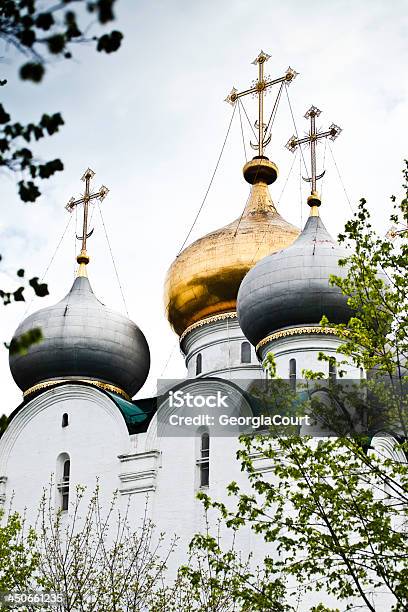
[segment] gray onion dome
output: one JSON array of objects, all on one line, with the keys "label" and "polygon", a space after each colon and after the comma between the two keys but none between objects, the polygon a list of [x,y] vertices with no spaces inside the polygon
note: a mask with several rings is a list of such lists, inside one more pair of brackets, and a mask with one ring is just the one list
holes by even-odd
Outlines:
[{"label": "gray onion dome", "polygon": [[96,381],[117,387],[131,397],[141,388],[147,377],[150,366],[150,356],[148,344],[142,332],[135,323],[124,316],[109,309],[98,300],[93,292],[87,277],[78,276],[67,296],[55,305],[41,310],[27,317],[19,326],[14,335],[14,339],[35,328],[41,328],[43,338],[41,342],[30,346],[26,353],[10,355],[10,369],[16,383],[24,392],[41,382],[76,379]]},{"label": "gray onion dome", "polygon": [[239,289],[237,303],[238,320],[244,334],[254,346],[269,335],[278,330],[290,326],[318,324],[325,314],[331,323],[347,323],[353,313],[340,289],[329,284],[330,275],[345,276],[345,270],[338,265],[338,260],[350,254],[332,238],[326,229],[320,217],[315,212],[315,216],[310,216],[300,236],[287,248],[267,256],[258,262],[245,276]]}]

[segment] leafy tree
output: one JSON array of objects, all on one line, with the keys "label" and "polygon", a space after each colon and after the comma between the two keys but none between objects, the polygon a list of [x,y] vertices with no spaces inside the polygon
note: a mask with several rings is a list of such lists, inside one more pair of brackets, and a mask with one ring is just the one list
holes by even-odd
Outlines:
[{"label": "leafy tree", "polygon": [[[26,59],[20,67],[19,75],[22,80],[40,83],[45,75],[47,63],[55,59],[71,60],[74,46],[81,43],[93,43],[99,52],[113,53],[119,49],[123,35],[116,30],[96,36],[88,36],[89,24],[81,24],[78,16],[72,7],[81,3],[87,12],[97,16],[98,23],[105,25],[114,19],[113,7],[116,0],[63,0],[47,7],[38,0],[3,0],[0,9],[0,39],[4,41],[6,49],[14,48]],[[9,112],[0,104],[0,166],[24,176],[18,183],[20,199],[25,202],[34,202],[40,195],[37,179],[46,179],[52,176],[55,172],[63,170],[63,164],[59,157],[44,163],[36,158],[31,147],[32,143],[57,132],[65,122],[59,112],[51,114],[44,113],[38,121],[24,125],[13,120]],[[4,79],[0,85],[7,84]]]},{"label": "leafy tree", "polygon": [[38,563],[37,583],[41,589],[62,594],[63,601],[54,608],[59,612],[97,612],[101,610],[114,611],[140,612],[151,609],[154,593],[162,587],[167,561],[175,546],[175,538],[171,541],[165,553],[161,555],[165,535],[155,533],[154,526],[148,518],[146,509],[139,529],[135,531],[131,528],[128,519],[130,509],[129,505],[122,511],[116,492],[107,510],[101,505],[98,486],[92,494],[90,501],[86,502],[86,489],[78,485],[67,515],[55,507],[53,486],[43,495],[36,526]]},{"label": "leafy tree", "polygon": [[[265,560],[270,574],[295,579],[301,590],[328,593],[347,610],[362,607],[373,612],[387,611],[406,612],[408,604],[408,556],[406,546],[408,522],[407,362],[408,344],[408,277],[407,273],[408,249],[403,231],[403,242],[393,242],[374,234],[366,202],[362,200],[354,218],[348,222],[340,239],[352,247],[351,254],[342,263],[346,268],[346,278],[332,277],[331,282],[341,288],[356,313],[347,325],[334,325],[324,318],[321,324],[335,327],[341,341],[338,366],[351,363],[367,370],[367,378],[357,391],[345,394],[337,384],[320,385],[322,373],[304,372],[313,391],[299,405],[321,419],[326,416],[333,425],[334,408],[341,413],[340,425],[349,427],[345,431],[317,439],[293,433],[282,436],[276,432],[242,437],[242,446],[237,455],[249,479],[250,491],[243,490],[235,483],[229,484],[228,491],[236,500],[236,512],[201,493],[205,506],[218,509],[229,527],[236,530],[247,524],[267,542],[273,542],[278,554]],[[408,165],[404,170],[404,198],[395,207],[390,221],[403,227],[408,227]],[[281,403],[293,408],[293,398],[281,392]],[[258,460],[267,461],[269,471],[265,474],[259,469]],[[327,610],[321,603],[315,610]],[[273,356],[269,360],[273,376]]]},{"label": "leafy tree", "polygon": [[3,522],[0,526],[0,592],[7,592],[15,590],[25,590],[29,587],[33,575],[38,565],[38,555],[33,549],[36,542],[36,538],[35,533],[32,529],[26,530],[24,521],[17,513],[11,512],[7,516],[1,511],[0,518]]},{"label": "leafy tree", "polygon": [[[270,571],[293,577],[304,590],[323,591],[344,602],[346,610],[361,604],[371,611],[384,609],[384,601],[375,600],[376,591],[389,595],[387,601],[390,610],[406,610],[408,562],[406,551],[406,531],[408,515],[408,465],[383,454],[367,453],[351,438],[321,439],[318,444],[313,444],[309,438],[292,436],[276,440],[265,436],[244,439],[244,448],[239,451],[239,457],[251,483],[252,494],[241,492],[236,483],[230,483],[229,492],[238,497],[238,512],[232,515],[224,505],[214,503],[222,512],[230,527],[239,527],[247,523],[268,542],[274,542],[279,555],[269,565]],[[268,460],[272,476],[267,478],[259,472],[253,458],[255,453],[264,460]]]},{"label": "leafy tree", "polygon": [[211,535],[206,511],[206,534],[197,534],[190,543],[187,563],[179,568],[177,577],[173,584],[157,591],[150,612],[199,612],[206,610],[213,612],[286,612],[292,608],[281,602],[285,592],[285,586],[281,578],[270,574],[268,563],[262,568],[253,568],[252,555],[244,560],[236,549],[234,540],[227,550],[223,550],[220,534],[215,537]]},{"label": "leafy tree", "polygon": [[344,260],[340,264],[349,266],[348,274],[344,279],[334,276],[331,280],[332,284],[338,286],[345,295],[349,296],[349,304],[356,309],[356,316],[351,319],[347,325],[335,325],[336,331],[343,342],[338,352],[351,359],[354,364],[362,367],[372,374],[386,375],[390,382],[397,380],[401,382],[405,373],[408,359],[408,326],[407,322],[408,288],[407,264],[408,260],[408,245],[406,238],[408,232],[408,161],[406,161],[403,171],[405,195],[397,205],[395,195],[391,198],[394,203],[394,210],[390,218],[391,222],[407,228],[406,232],[401,233],[402,241],[395,241],[377,235],[372,228],[369,210],[364,199],[360,201],[359,208],[353,219],[346,224],[344,233],[340,234],[339,240],[352,248],[352,254]]}]

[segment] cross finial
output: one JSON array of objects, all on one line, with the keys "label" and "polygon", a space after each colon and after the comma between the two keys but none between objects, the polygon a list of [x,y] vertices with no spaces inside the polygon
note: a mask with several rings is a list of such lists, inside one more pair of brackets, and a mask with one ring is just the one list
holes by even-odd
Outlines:
[{"label": "cross finial", "polygon": [[[320,198],[317,193],[317,181],[324,176],[325,170],[321,173],[317,175],[316,164],[316,144],[320,139],[329,137],[333,141],[338,137],[342,130],[338,125],[332,123],[326,132],[316,129],[316,117],[320,116],[321,112],[318,108],[312,105],[307,111],[304,116],[306,119],[310,119],[310,130],[304,138],[297,138],[295,135],[290,138],[286,146],[291,152],[295,151],[296,147],[306,144],[310,146],[311,162],[311,178],[304,178],[304,180],[311,183],[311,194],[308,199],[308,202],[311,207],[316,207],[320,206],[321,202]],[[316,215],[316,210],[313,211]]]},{"label": "cross finial", "polygon": [[282,77],[272,80],[264,75],[264,64],[270,59],[270,55],[261,50],[258,55],[251,64],[258,65],[258,78],[249,89],[244,90],[240,92],[237,89],[233,88],[225,100],[233,106],[239,98],[250,94],[254,94],[258,96],[258,118],[255,125],[258,131],[258,142],[254,144],[250,143],[252,147],[258,150],[258,156],[263,157],[265,147],[269,144],[271,137],[266,137],[266,127],[264,123],[264,93],[270,87],[276,84],[285,82],[289,84],[298,74],[296,71],[289,67],[286,72]]},{"label": "cross finial", "polygon": [[91,193],[90,182],[95,175],[94,171],[88,168],[80,179],[85,182],[85,190],[83,195],[80,199],[71,198],[65,208],[71,213],[77,205],[83,204],[83,222],[82,235],[76,238],[81,241],[81,251],[77,257],[77,261],[79,265],[77,276],[86,276],[86,266],[89,262],[90,259],[87,253],[87,239],[93,234],[93,229],[88,233],[88,229],[89,203],[93,200],[98,199],[101,201],[105,198],[109,191],[109,189],[103,185],[101,187],[98,192]]}]

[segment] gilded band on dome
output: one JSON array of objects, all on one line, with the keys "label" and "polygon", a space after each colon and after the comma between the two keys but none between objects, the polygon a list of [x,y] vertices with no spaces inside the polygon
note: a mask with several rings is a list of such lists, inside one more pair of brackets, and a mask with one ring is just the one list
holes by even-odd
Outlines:
[{"label": "gilded band on dome", "polygon": [[286,328],[273,333],[267,336],[255,346],[256,353],[266,345],[272,342],[286,338],[295,336],[316,334],[320,335],[337,336],[337,330],[332,327],[324,327],[320,325],[312,326],[311,324],[299,327],[294,326]]},{"label": "gilded band on dome", "polygon": [[62,384],[75,384],[76,382],[85,383],[100,388],[104,390],[121,396],[131,402],[131,397],[122,389],[112,384],[92,379],[77,378],[56,379],[44,381],[35,385],[23,392],[23,397],[26,398],[37,392]]},{"label": "gilded band on dome", "polygon": [[179,341],[181,346],[183,341],[189,333],[201,327],[222,321],[230,319],[237,319],[237,315],[236,311],[230,311],[232,312],[227,312],[202,319],[198,321],[190,326],[184,331],[180,337]]}]

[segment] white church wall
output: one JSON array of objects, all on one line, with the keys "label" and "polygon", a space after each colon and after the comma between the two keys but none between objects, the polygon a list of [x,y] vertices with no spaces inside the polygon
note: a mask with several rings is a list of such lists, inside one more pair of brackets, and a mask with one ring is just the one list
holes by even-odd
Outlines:
[{"label": "white church wall", "polygon": [[[206,493],[213,499],[232,506],[232,499],[227,493],[226,487],[232,481],[236,481],[244,490],[249,491],[249,482],[241,470],[236,454],[239,447],[238,428],[233,432],[224,432],[218,427],[213,429],[198,424],[188,429],[188,435],[177,436],[177,430],[170,436],[167,424],[171,415],[184,416],[197,414],[193,409],[171,407],[167,399],[160,407],[149,426],[146,438],[146,452],[153,449],[160,449],[161,460],[157,475],[157,486],[152,498],[152,519],[161,531],[165,531],[169,539],[177,534],[178,543],[170,568],[173,573],[178,566],[186,561],[188,544],[195,533],[205,530],[205,516],[203,504],[197,497],[199,490]],[[209,468],[209,486],[200,486],[200,444],[201,436],[204,431],[208,431],[210,435]],[[255,536],[248,527],[241,530],[237,536],[237,548],[246,555],[252,550]],[[215,380],[213,384],[205,382],[205,393],[210,394],[216,390],[231,391],[231,385]],[[184,383],[182,387],[185,393],[203,393],[203,387],[198,380]],[[232,531],[221,526],[221,536],[225,546],[231,543]],[[218,527],[218,513],[209,512],[212,533],[216,534]],[[253,413],[246,401],[241,401],[239,413],[249,416]],[[220,408],[205,408],[205,413],[216,418],[220,413]],[[239,394],[235,387],[232,392]]]},{"label": "white church wall", "polygon": [[197,377],[196,370],[197,356],[201,354],[202,368],[199,376],[217,376],[223,378],[260,378],[262,374],[254,348],[249,344],[251,359],[250,363],[242,363],[241,352],[242,343],[248,343],[239,326],[235,313],[228,313],[225,317],[193,328],[186,336],[181,343],[185,356],[188,378],[193,378]]},{"label": "white church wall", "polygon": [[[214,500],[224,503],[232,509],[234,505],[234,498],[227,495],[226,487],[232,481],[237,482],[243,492],[252,492],[246,474],[242,473],[236,455],[239,445],[238,430],[232,435],[211,435],[210,442],[208,486],[200,486],[198,458],[200,436],[206,428],[198,425],[188,436],[167,436],[164,426],[171,414],[189,414],[187,408],[183,411],[170,407],[168,401],[163,403],[151,421],[147,432],[130,436],[119,409],[105,393],[88,386],[71,384],[48,390],[31,401],[16,415],[0,442],[0,481],[7,503],[14,494],[13,507],[21,512],[26,508],[29,522],[34,522],[42,489],[48,484],[51,473],[55,472],[58,457],[64,452],[70,457],[72,464],[70,484],[72,493],[76,483],[86,485],[91,492],[99,478],[102,505],[106,510],[114,492],[118,488],[120,504],[124,509],[129,502],[129,520],[133,529],[140,527],[145,514],[156,526],[155,541],[161,531],[166,536],[160,552],[166,554],[174,534],[179,540],[169,563],[169,579],[175,574],[179,566],[186,561],[188,544],[195,533],[204,531],[206,527],[202,502],[196,499],[198,491],[203,490]],[[254,565],[260,563],[265,555],[276,556],[275,544],[266,542],[246,526],[236,533],[235,547],[244,557],[252,553]],[[270,459],[253,456],[255,468],[273,484]],[[305,610],[322,600],[322,594],[309,594],[299,605],[299,610]],[[224,550],[232,543],[233,533],[221,522],[220,535]],[[212,510],[209,515],[211,534],[217,534],[218,514]],[[227,390],[234,386],[227,382],[214,381],[213,386],[206,384],[209,393],[221,386]],[[199,388],[200,380],[186,381],[183,387],[186,392]],[[240,414],[247,416],[252,412],[244,400],[240,405]],[[69,415],[69,425],[63,428],[61,424],[64,412]],[[326,604],[335,606],[336,602],[325,597]],[[214,407],[213,414],[218,415],[219,409]],[[297,342],[297,348],[302,348],[302,342]]]},{"label": "white church wall", "polygon": [[[13,507],[20,512],[27,508],[27,518],[31,523],[35,520],[39,503],[43,489],[48,487],[51,477],[55,478],[57,467],[57,460],[61,453],[66,453],[71,460],[70,481],[70,495],[72,500],[76,484],[86,485],[90,493],[94,489],[98,478],[101,490],[101,499],[107,500],[120,487],[118,455],[130,451],[130,441],[126,425],[118,408],[108,396],[95,388],[83,385],[70,384],[45,391],[26,404],[12,420],[0,443],[0,476],[7,478],[4,488],[6,504],[13,496]],[[69,422],[68,426],[62,428],[62,417],[64,413],[68,414]],[[55,496],[58,501],[59,496],[54,486]]]},{"label": "white church wall", "polygon": [[[288,333],[267,343],[258,350],[259,357],[262,363],[270,352],[274,355],[276,363],[278,377],[285,379],[289,379],[289,363],[291,359],[296,359],[296,368],[297,378],[302,378],[302,370],[311,370],[317,372],[323,372],[327,377],[329,373],[329,363],[317,359],[320,352],[341,361],[343,357],[336,352],[341,343],[337,336],[320,333],[293,333],[290,329],[281,331]],[[342,366],[340,367],[346,371],[345,378],[357,380],[361,379],[361,374],[360,369],[352,365]]]}]

